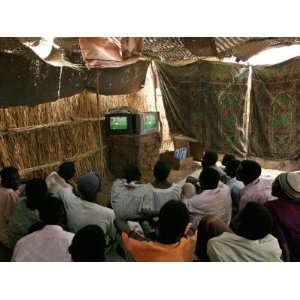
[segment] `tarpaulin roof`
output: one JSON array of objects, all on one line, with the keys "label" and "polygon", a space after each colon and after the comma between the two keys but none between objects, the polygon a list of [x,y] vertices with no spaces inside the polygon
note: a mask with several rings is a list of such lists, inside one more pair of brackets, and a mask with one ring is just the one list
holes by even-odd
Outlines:
[{"label": "tarpaulin roof", "polygon": [[195,61],[205,58],[221,59],[234,56],[239,60],[245,60],[263,50],[270,47],[300,43],[300,38],[294,37],[287,38],[283,37],[189,37],[122,37],[88,37],[84,38],[72,37],[54,37],[50,38],[36,37],[1,37],[0,42],[0,107],[19,105],[32,105],[57,99],[75,94],[85,89],[95,90],[98,86],[100,94],[109,95],[127,94],[135,92],[142,88],[145,81],[148,65],[151,59],[168,62],[181,62],[185,64],[190,60]]},{"label": "tarpaulin roof", "polygon": [[[139,53],[132,54],[134,58],[142,57],[152,59],[168,61],[195,60],[205,57],[212,57],[221,58],[234,56],[239,60],[245,60],[263,50],[270,47],[300,43],[300,37],[200,37],[155,37],[133,38],[97,38],[93,37],[87,38],[67,37],[53,37],[51,43],[48,54],[44,57],[39,56],[46,62],[53,65],[58,65],[71,66],[75,67],[89,65],[89,61],[90,57],[86,58],[86,54],[96,49],[91,42],[99,39],[101,46],[98,45],[96,59],[101,51],[103,58],[103,49],[115,52],[114,59],[120,62],[130,58],[124,54],[124,45],[132,45],[128,40],[143,40],[143,44],[139,44]],[[21,38],[0,38],[0,52],[8,52],[31,57],[34,54],[38,54],[38,47],[45,46],[45,39],[40,37]],[[115,42],[115,50],[113,50],[112,43],[104,43],[110,39]],[[102,68],[103,64],[99,64],[94,60],[93,62],[95,66]],[[80,41],[84,40],[84,47],[80,46]],[[118,51],[119,46],[119,57],[115,57]]]}]

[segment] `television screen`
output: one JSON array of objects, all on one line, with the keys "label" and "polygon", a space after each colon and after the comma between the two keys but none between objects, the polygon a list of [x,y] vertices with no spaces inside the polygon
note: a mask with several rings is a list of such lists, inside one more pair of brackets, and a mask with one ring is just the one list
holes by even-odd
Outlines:
[{"label": "television screen", "polygon": [[128,121],[127,116],[111,116],[110,119],[110,129],[113,130],[127,130],[128,128]]},{"label": "television screen", "polygon": [[145,113],[144,116],[144,129],[155,129],[157,126],[157,114],[155,113]]}]

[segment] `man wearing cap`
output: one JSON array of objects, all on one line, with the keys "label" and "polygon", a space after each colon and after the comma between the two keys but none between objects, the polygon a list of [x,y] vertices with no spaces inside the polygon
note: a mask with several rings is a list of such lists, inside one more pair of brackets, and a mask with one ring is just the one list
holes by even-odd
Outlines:
[{"label": "man wearing cap", "polygon": [[101,188],[101,181],[99,176],[94,172],[90,172],[80,177],[76,189],[72,190],[68,188],[64,188],[57,194],[63,201],[67,216],[68,224],[68,230],[75,233],[83,227],[91,224],[100,226],[107,237],[107,242],[112,243],[116,237],[116,229],[114,223],[115,215],[112,209],[103,206],[96,203],[97,194]]},{"label": "man wearing cap", "polygon": [[274,226],[273,233],[278,239],[284,255],[284,260],[289,261],[300,261],[300,173],[295,173],[292,172],[288,173],[283,173],[277,176],[272,187],[272,195],[279,198],[264,205],[269,209],[273,216],[274,222]]}]

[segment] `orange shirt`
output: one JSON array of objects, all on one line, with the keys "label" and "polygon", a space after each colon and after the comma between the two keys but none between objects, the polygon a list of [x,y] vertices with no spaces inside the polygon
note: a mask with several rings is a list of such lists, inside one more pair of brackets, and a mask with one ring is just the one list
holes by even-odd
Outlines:
[{"label": "orange shirt", "polygon": [[156,241],[137,240],[129,237],[128,234],[123,232],[122,235],[123,244],[136,261],[143,262],[185,262],[192,261],[195,250],[197,237],[197,233],[195,233],[191,236],[187,236],[183,237],[180,241],[174,244],[163,244]]}]

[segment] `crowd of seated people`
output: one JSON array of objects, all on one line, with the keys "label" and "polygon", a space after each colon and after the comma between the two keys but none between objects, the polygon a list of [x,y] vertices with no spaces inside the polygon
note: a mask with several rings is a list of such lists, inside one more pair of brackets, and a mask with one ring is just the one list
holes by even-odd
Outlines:
[{"label": "crowd of seated people", "polygon": [[224,155],[221,167],[216,153],[210,150],[204,154],[199,178],[189,178],[183,187],[169,180],[171,168],[166,162],[158,161],[153,170],[153,182],[143,182],[141,172],[137,166],[131,165],[125,168],[122,178],[118,178],[112,183],[109,208],[100,205],[97,200],[98,194],[101,190],[101,177],[93,171],[81,175],[75,183],[76,168],[74,163],[69,161],[61,164],[56,172],[52,172],[45,179],[37,178],[26,181],[23,186],[17,169],[13,167],[5,167],[1,170],[0,205],[0,261],[26,262],[30,261],[47,262],[59,261],[90,262],[117,261],[152,261],[237,262],[300,261],[300,173],[294,172],[282,173],[274,180],[263,178],[261,166],[254,160],[239,160],[230,154]]}]

